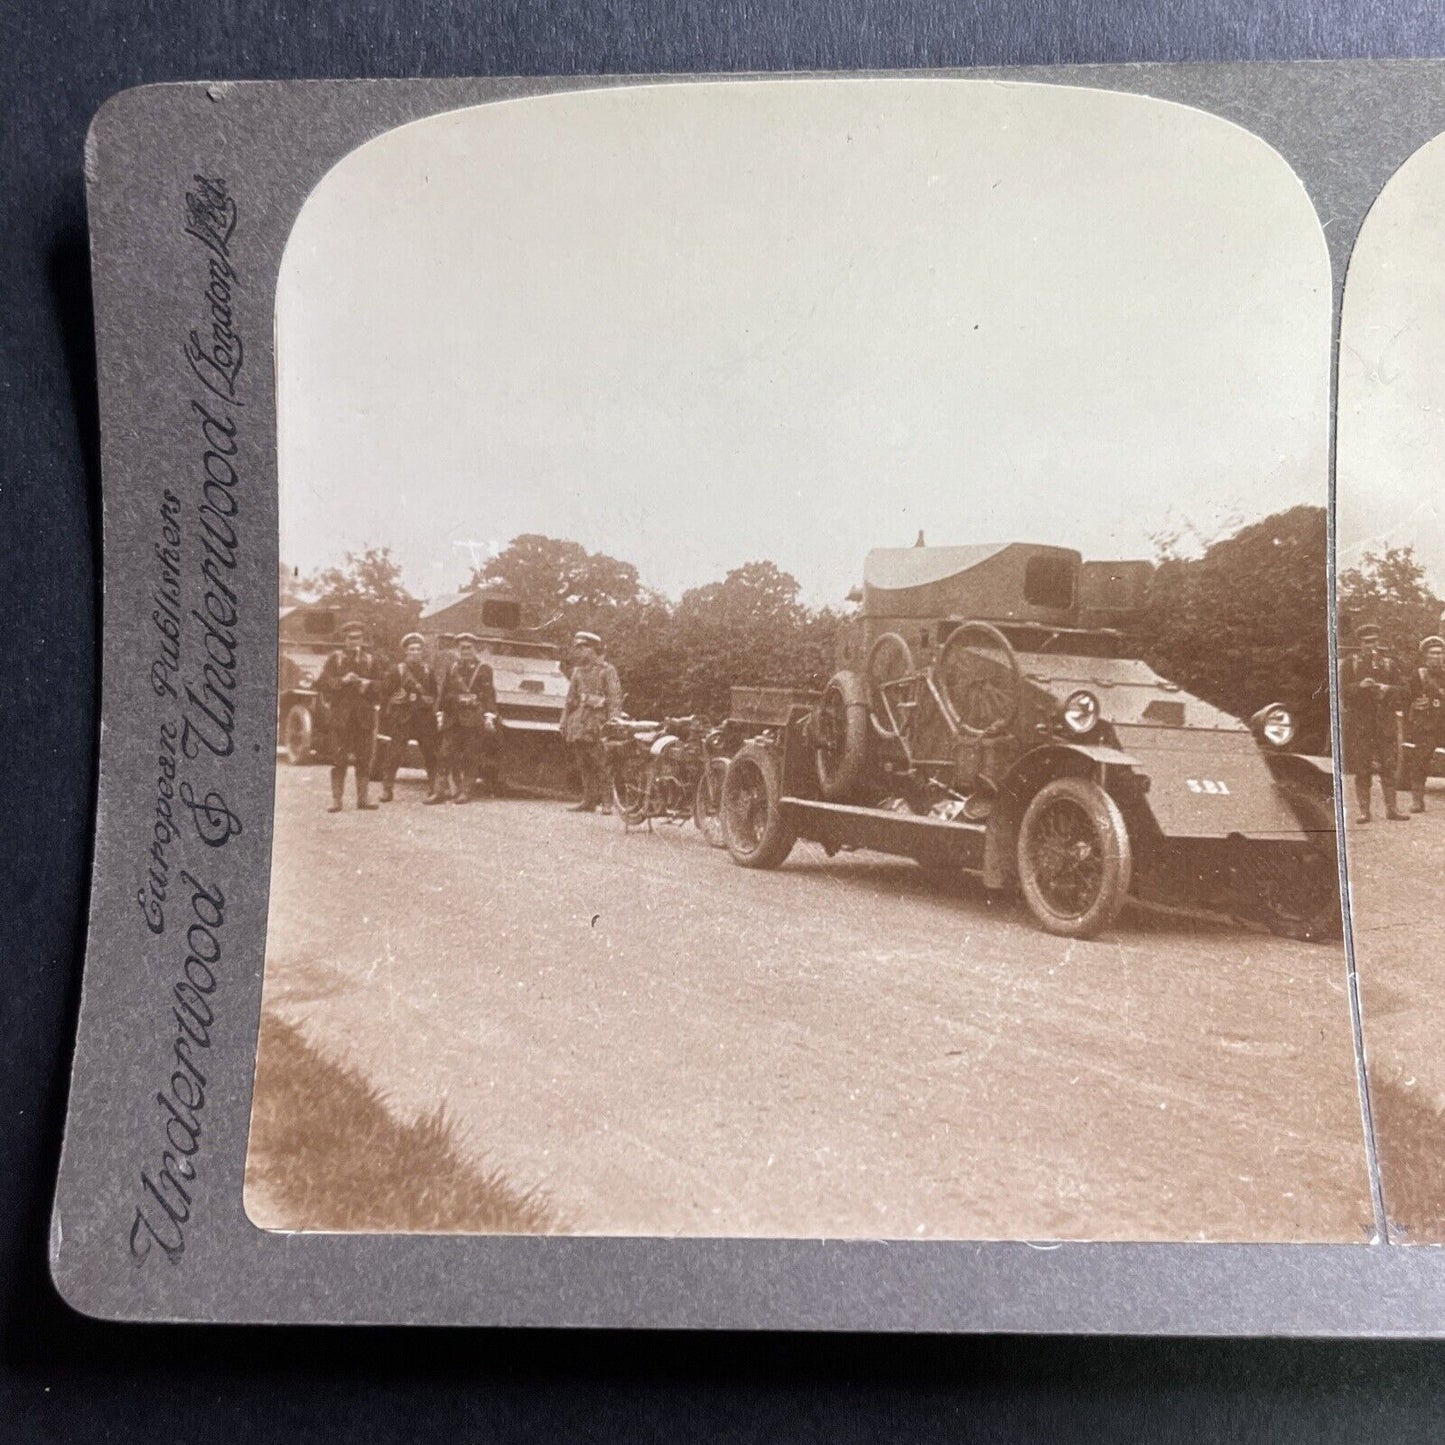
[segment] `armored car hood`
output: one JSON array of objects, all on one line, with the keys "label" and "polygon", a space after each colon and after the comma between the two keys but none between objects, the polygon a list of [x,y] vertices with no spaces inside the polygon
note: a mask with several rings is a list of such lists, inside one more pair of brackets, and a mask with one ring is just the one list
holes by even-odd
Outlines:
[{"label": "armored car hood", "polygon": [[1043,690],[1061,704],[1072,694],[1085,689],[1097,698],[1101,720],[1111,725],[1249,732],[1246,724],[1161,677],[1141,659],[1082,657],[1020,651],[1017,655],[1020,670],[1028,683]]}]

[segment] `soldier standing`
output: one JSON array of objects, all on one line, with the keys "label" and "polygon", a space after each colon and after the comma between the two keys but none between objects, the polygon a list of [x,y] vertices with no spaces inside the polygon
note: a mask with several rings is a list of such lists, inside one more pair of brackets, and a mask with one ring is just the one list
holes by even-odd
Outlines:
[{"label": "soldier standing", "polygon": [[1407,711],[1407,779],[1412,795],[1412,813],[1425,812],[1425,788],[1436,749],[1445,746],[1445,638],[1434,634],[1419,643],[1419,653],[1424,662],[1416,667],[1409,684],[1410,701]]},{"label": "soldier standing", "polygon": [[[481,771],[488,744],[497,730],[497,706],[492,668],[477,653],[478,638],[469,631],[457,635],[458,657],[442,681],[438,701],[443,739],[455,789],[454,802],[459,804],[471,801],[478,776]],[[436,793],[429,801],[443,801],[442,794]]]},{"label": "soldier standing", "polygon": [[424,637],[414,632],[402,638],[403,658],[387,675],[382,689],[385,701],[381,715],[386,744],[383,766],[381,802],[393,801],[395,780],[409,742],[418,744],[426,771],[429,797],[436,794],[437,682],[433,669],[424,661]]},{"label": "soldier standing", "polygon": [[1378,774],[1389,821],[1408,820],[1409,815],[1399,811],[1396,803],[1397,763],[1396,711],[1405,691],[1400,670],[1393,659],[1379,649],[1380,628],[1372,623],[1363,623],[1355,630],[1359,647],[1340,662],[1340,699],[1342,722],[1342,765],[1354,776],[1360,823],[1370,823],[1372,778]]},{"label": "soldier standing", "polygon": [[384,671],[379,659],[363,646],[364,628],[359,621],[350,621],[341,629],[345,647],[327,657],[318,681],[318,692],[328,708],[327,723],[331,757],[331,812],[341,812],[347,767],[355,767],[357,804],[359,810],[372,810],[377,806],[369,801],[369,781],[376,741],[376,694]]},{"label": "soldier standing", "polygon": [[603,659],[601,638],[596,633],[580,631],[573,638],[575,660],[561,722],[562,737],[581,774],[582,799],[571,811],[611,813],[607,798],[608,777],[602,736],[604,724],[622,713],[622,697],[620,681],[615,667]]},{"label": "soldier standing", "polygon": [[451,766],[448,740],[442,728],[442,714],[440,710],[440,694],[447,675],[456,662],[456,639],[453,633],[438,634],[433,665],[434,683],[433,704],[437,740],[436,747],[436,783],[424,802],[441,803],[452,795]]}]

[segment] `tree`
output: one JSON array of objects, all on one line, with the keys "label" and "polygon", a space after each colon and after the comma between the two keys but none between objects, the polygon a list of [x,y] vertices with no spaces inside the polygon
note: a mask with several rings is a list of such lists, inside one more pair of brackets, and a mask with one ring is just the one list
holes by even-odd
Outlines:
[{"label": "tree", "polygon": [[524,621],[563,648],[577,629],[601,634],[609,658],[617,667],[623,683],[626,708],[636,717],[687,711],[685,691],[679,685],[670,606],[664,596],[642,585],[634,565],[600,552],[590,552],[578,542],[525,533],[512,539],[502,551],[471,572],[470,588],[503,587],[522,603]]},{"label": "tree", "polygon": [[1418,561],[1411,546],[1385,547],[1378,551],[1365,551],[1358,565],[1341,573],[1338,580],[1341,644],[1348,647],[1355,626],[1368,619],[1380,626],[1385,647],[1406,658],[1412,657],[1421,638],[1437,631],[1443,604],[1427,584],[1425,569]]},{"label": "tree", "polygon": [[307,581],[304,589],[313,594],[318,604],[338,608],[343,620],[356,619],[365,625],[370,643],[377,650],[393,655],[400,651],[400,638],[417,625],[423,605],[402,583],[401,569],[387,547],[367,549],[360,553],[347,553],[342,566],[325,569]]},{"label": "tree", "polygon": [[729,690],[733,684],[820,688],[830,673],[837,616],[830,611],[813,612],[800,601],[797,580],[770,561],[750,562],[730,571],[723,580],[684,592],[675,612],[673,630],[678,689],[692,709],[720,718],[729,711]]},{"label": "tree", "polygon": [[644,599],[636,567],[602,553],[591,553],[578,542],[525,533],[513,539],[503,550],[472,571],[468,588],[503,585],[519,599],[538,627],[563,626],[573,628],[613,617],[619,610]]},{"label": "tree", "polygon": [[[814,610],[801,603],[797,580],[770,561],[751,562],[730,571],[723,580],[687,591],[676,605],[642,584],[635,566],[568,540],[524,533],[470,574],[468,589],[503,588],[522,603],[524,624],[564,647],[578,628],[599,632],[622,680],[627,710],[634,716],[660,717],[704,713],[718,720],[727,715],[734,683],[820,689],[831,674],[835,634],[842,617],[830,609]],[[400,569],[387,548],[346,555],[344,565],[325,570],[303,584],[318,603],[337,607],[344,617],[360,617],[378,649],[395,650],[403,633],[414,627],[422,606],[403,585]]]},{"label": "tree", "polygon": [[1146,658],[1165,676],[1233,715],[1246,718],[1271,701],[1281,702],[1293,712],[1299,727],[1297,747],[1323,753],[1329,746],[1329,699],[1327,553],[1326,518],[1324,508],[1301,506],[1270,516],[1210,545],[1201,557],[1187,560],[1163,554],[1140,628]]}]

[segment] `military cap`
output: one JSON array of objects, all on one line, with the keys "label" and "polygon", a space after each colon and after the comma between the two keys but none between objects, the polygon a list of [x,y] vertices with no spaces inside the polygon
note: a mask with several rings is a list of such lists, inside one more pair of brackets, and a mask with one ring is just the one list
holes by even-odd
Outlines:
[{"label": "military cap", "polygon": [[1431,635],[1423,639],[1419,644],[1419,651],[1422,656],[1435,648],[1445,649],[1445,639],[1437,635]]},{"label": "military cap", "polygon": [[480,641],[478,635],[470,631],[464,631],[455,635],[454,639],[457,643],[468,642],[476,644]]},{"label": "military cap", "polygon": [[573,645],[588,645],[601,648],[602,640],[598,634],[588,631],[579,631],[574,634]]},{"label": "military cap", "polygon": [[1355,628],[1355,636],[1362,641],[1368,639],[1379,639],[1381,629],[1378,624],[1370,621],[1365,621],[1357,624]]},{"label": "military cap", "polygon": [[445,646],[456,641],[455,634],[449,633],[438,634],[437,641],[438,646]]},{"label": "military cap", "polygon": [[412,632],[405,635],[401,640],[401,645],[404,649],[414,643],[421,645],[425,645],[425,640],[423,636],[416,632]]},{"label": "military cap", "polygon": [[340,631],[343,636],[354,634],[364,634],[365,630],[364,624],[360,621],[356,619],[348,619],[341,627]]}]

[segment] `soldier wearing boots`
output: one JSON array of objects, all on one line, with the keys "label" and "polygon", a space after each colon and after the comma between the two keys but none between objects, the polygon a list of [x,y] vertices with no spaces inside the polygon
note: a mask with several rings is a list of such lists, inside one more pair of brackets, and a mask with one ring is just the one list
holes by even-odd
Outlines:
[{"label": "soldier wearing boots", "polygon": [[492,668],[477,653],[478,637],[468,632],[457,635],[458,657],[442,681],[438,703],[444,744],[455,790],[454,803],[470,802],[490,744],[497,732],[497,705]]},{"label": "soldier wearing boots", "polygon": [[419,633],[411,633],[402,639],[403,660],[388,672],[382,690],[385,699],[381,717],[385,746],[383,765],[381,802],[393,801],[395,780],[409,743],[418,744],[426,771],[429,797],[436,795],[437,683],[435,674],[424,658],[424,640]]},{"label": "soldier wearing boots", "polygon": [[369,783],[376,742],[377,695],[384,669],[378,657],[363,646],[364,628],[354,620],[342,628],[344,647],[327,658],[318,681],[318,692],[328,708],[328,729],[331,769],[332,813],[341,811],[348,765],[355,768],[357,807],[362,811],[376,808],[369,798]]},{"label": "soldier wearing boots", "polygon": [[1445,746],[1445,639],[1438,635],[1425,638],[1419,645],[1420,663],[1414,670],[1409,683],[1409,703],[1406,713],[1407,746],[1405,778],[1412,795],[1412,813],[1425,812],[1425,788],[1436,749]]},{"label": "soldier wearing boots", "polygon": [[1380,630],[1374,623],[1363,623],[1356,629],[1357,649],[1343,658],[1340,664],[1340,702],[1342,722],[1342,766],[1354,776],[1359,822],[1370,823],[1372,778],[1379,777],[1388,819],[1394,821],[1408,820],[1409,815],[1399,811],[1396,800],[1397,766],[1397,734],[1396,711],[1407,693],[1399,666],[1379,648]]},{"label": "soldier wearing boots", "polygon": [[603,660],[601,638],[595,633],[580,631],[574,636],[573,643],[576,660],[571,676],[561,724],[562,737],[581,774],[582,798],[572,811],[610,813],[606,759],[602,737],[604,724],[622,713],[622,697],[620,682],[615,666]]}]

